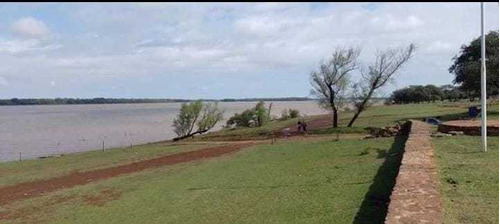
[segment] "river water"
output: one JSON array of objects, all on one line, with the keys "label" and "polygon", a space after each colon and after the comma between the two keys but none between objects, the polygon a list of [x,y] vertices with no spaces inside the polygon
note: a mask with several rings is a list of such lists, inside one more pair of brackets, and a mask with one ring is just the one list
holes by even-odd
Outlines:
[{"label": "river water", "polygon": [[[153,104],[111,104],[89,105],[48,105],[26,106],[0,106],[0,161],[6,161],[38,157],[57,154],[65,154],[73,152],[102,149],[103,145],[107,148],[126,146],[166,140],[175,137],[172,126],[173,119],[178,113],[181,103],[157,103]],[[327,113],[328,112],[318,107],[316,101],[281,101],[272,103],[271,115],[280,116],[282,109],[290,108],[299,110],[302,115],[314,115]],[[255,106],[256,102],[221,102],[218,107],[225,110],[224,119],[228,118],[234,114]],[[218,123],[215,129],[220,129],[225,121]],[[267,107],[270,102],[265,102]]]}]

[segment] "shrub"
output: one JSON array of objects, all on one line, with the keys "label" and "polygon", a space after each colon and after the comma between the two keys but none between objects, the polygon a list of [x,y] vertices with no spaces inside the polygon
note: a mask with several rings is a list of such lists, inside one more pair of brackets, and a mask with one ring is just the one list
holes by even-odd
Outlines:
[{"label": "shrub", "polygon": [[287,109],[284,109],[281,114],[280,120],[286,120],[290,118],[289,113]]},{"label": "shrub", "polygon": [[293,109],[289,109],[289,114],[290,118],[296,118],[300,116],[300,114],[298,110]]},{"label": "shrub", "polygon": [[227,126],[234,126],[232,125],[239,127],[251,127],[254,122],[255,115],[255,111],[251,109],[247,109],[240,114],[236,113],[233,117],[229,118],[227,122],[226,123]]},{"label": "shrub", "polygon": [[237,113],[226,122],[227,126],[248,127],[261,126],[267,123],[270,119],[268,115],[268,112],[264,105],[264,101],[260,101],[254,108],[245,110],[240,114]]},{"label": "shrub", "polygon": [[268,122],[269,122],[270,118],[269,120],[268,112],[264,105],[264,101],[259,101],[255,107],[254,109],[255,113],[255,116],[256,126],[262,126]]},{"label": "shrub", "polygon": [[282,112],[280,120],[285,120],[293,118],[297,118],[300,117],[300,112],[298,110],[292,109],[284,109]]}]

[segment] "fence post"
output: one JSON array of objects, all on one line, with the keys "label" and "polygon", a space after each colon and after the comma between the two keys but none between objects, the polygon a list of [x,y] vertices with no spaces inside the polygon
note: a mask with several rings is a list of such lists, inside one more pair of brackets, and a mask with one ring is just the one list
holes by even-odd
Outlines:
[{"label": "fence post", "polygon": [[22,160],[22,154],[23,153],[19,152],[19,162],[23,161]]},{"label": "fence post", "polygon": [[102,141],[102,150],[104,153],[105,149],[105,143],[106,142]]}]

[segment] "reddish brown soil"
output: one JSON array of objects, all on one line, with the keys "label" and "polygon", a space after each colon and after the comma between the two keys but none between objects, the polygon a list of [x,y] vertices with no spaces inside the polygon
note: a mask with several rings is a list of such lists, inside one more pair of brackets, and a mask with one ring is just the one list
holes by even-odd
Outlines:
[{"label": "reddish brown soil", "polygon": [[181,163],[191,161],[207,158],[216,157],[237,151],[251,144],[231,144],[233,145],[228,145],[213,147],[170,155],[164,156],[157,158],[109,168],[84,172],[76,172],[63,176],[44,180],[22,183],[16,185],[0,188],[0,206],[5,205],[18,200],[39,196],[59,190],[79,185],[84,185],[90,183],[118,176],[124,174],[138,172],[146,169]]},{"label": "reddish brown soil", "polygon": [[59,205],[65,203],[79,201],[84,205],[91,206],[96,206],[100,207],[105,206],[107,202],[119,199],[122,193],[119,189],[113,188],[106,188],[101,190],[96,194],[85,194],[81,196],[74,194],[66,196],[62,196],[56,195],[49,198],[38,205],[30,205],[26,207],[14,207],[10,209],[4,211],[0,211],[0,220],[16,220],[20,223],[50,223],[45,219],[48,217],[39,216],[39,214],[51,214],[56,211]]},{"label": "reddish brown soil", "polygon": [[24,207],[17,209],[4,211],[0,212],[0,220],[6,220],[25,219],[29,219],[30,221],[26,223],[41,223],[43,220],[33,220],[30,216],[41,211],[42,210],[47,213],[53,211],[58,204],[67,202],[76,198],[75,196],[55,196],[37,206],[32,206]]},{"label": "reddish brown soil", "polygon": [[[333,122],[332,119],[331,115],[322,115],[308,122],[306,122],[307,126],[307,130],[311,130],[322,129],[331,127]],[[292,135],[299,135],[298,131],[297,126],[296,124],[287,127],[285,127],[290,129],[289,134]],[[278,130],[273,134],[276,136],[283,136],[283,132],[284,128],[279,130]]]},{"label": "reddish brown soil", "polygon": [[[456,120],[452,121],[444,122],[438,125],[438,131],[440,132],[447,133],[451,131],[461,131],[465,133],[463,134],[470,135],[481,135],[481,124],[479,120]],[[498,136],[499,134],[499,124],[498,120],[488,120],[487,123],[487,135],[490,136]]]}]

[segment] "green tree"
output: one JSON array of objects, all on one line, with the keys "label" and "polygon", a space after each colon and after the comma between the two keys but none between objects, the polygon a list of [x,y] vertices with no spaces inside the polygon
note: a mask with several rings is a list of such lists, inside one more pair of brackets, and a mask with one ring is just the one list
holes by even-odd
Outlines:
[{"label": "green tree", "polygon": [[254,109],[255,113],[255,116],[256,126],[262,126],[268,122],[270,120],[268,112],[265,106],[264,101],[259,101],[255,107]]},{"label": "green tree", "polygon": [[434,102],[437,100],[440,100],[444,98],[444,94],[442,90],[438,87],[434,85],[430,84],[425,86],[424,87],[430,95],[430,100]]},{"label": "green tree", "polygon": [[[181,106],[180,112],[173,122],[174,131],[178,137],[173,139],[175,141],[179,140],[196,135],[197,134],[202,134],[208,131],[216,125],[222,119],[223,111],[218,109],[217,103],[202,103],[200,99],[189,103],[183,103]],[[195,126],[197,126],[196,132],[194,130]]]},{"label": "green tree", "polygon": [[[471,100],[480,95],[480,82],[481,60],[481,51],[480,36],[472,41],[469,45],[463,45],[461,48],[460,53],[453,58],[454,62],[449,68],[449,72],[455,75],[454,83],[460,85],[460,89],[468,93]],[[499,35],[498,31],[490,31],[486,36],[485,42],[486,52],[487,91],[487,96],[498,95],[498,85],[499,79],[498,72],[499,64],[498,66],[499,57],[498,59],[499,47]]]}]

